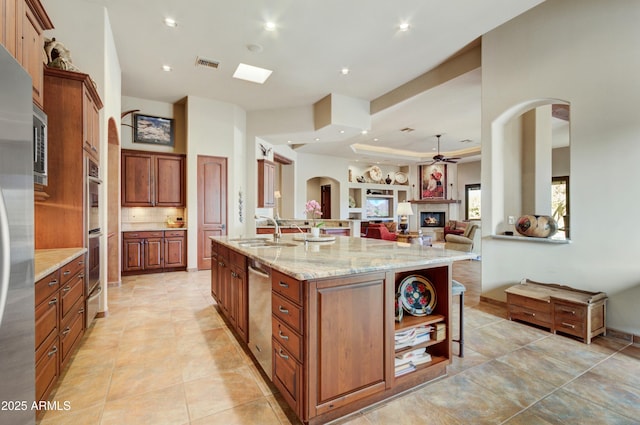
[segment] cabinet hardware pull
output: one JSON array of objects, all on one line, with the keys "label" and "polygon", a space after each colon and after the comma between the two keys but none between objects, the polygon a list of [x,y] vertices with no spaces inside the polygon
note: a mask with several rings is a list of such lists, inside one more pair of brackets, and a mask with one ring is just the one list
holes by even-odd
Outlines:
[{"label": "cabinet hardware pull", "polygon": [[82,273],[78,275],[78,280],[80,280],[84,278],[84,273]]},{"label": "cabinet hardware pull", "polygon": [[283,334],[281,330],[279,330],[278,334],[281,339],[285,340],[289,340],[289,336],[288,336],[284,334]]},{"label": "cabinet hardware pull", "polygon": [[282,349],[280,349],[278,353],[280,357],[286,360],[290,359],[289,358],[289,356],[283,353]]},{"label": "cabinet hardware pull", "polygon": [[572,329],[575,329],[575,325],[564,322],[562,322],[562,325],[566,327],[568,327]]},{"label": "cabinet hardware pull", "polygon": [[53,280],[48,283],[48,286],[56,286],[54,285],[58,284],[58,280],[56,279]]},{"label": "cabinet hardware pull", "polygon": [[81,266],[84,265],[84,261],[81,261],[77,264]]},{"label": "cabinet hardware pull", "polygon": [[68,285],[62,289],[63,292],[67,292],[71,290],[71,287]]},{"label": "cabinet hardware pull", "polygon": [[62,333],[62,334],[66,336],[71,330],[68,326]]},{"label": "cabinet hardware pull", "polygon": [[576,314],[575,310],[562,309],[563,312],[568,313],[574,315]]},{"label": "cabinet hardware pull", "polygon": [[285,314],[289,314],[289,310],[284,308],[281,306],[278,307],[278,308],[280,312]]},{"label": "cabinet hardware pull", "polygon": [[58,300],[56,299],[58,298],[54,298],[50,300],[48,304],[51,305],[52,305],[56,304]]},{"label": "cabinet hardware pull", "polygon": [[138,237],[138,234],[130,234],[127,236],[134,237]]},{"label": "cabinet hardware pull", "polygon": [[225,267],[225,263],[223,262],[219,262],[218,264],[220,265],[218,266]]},{"label": "cabinet hardware pull", "polygon": [[67,270],[63,272],[63,274],[64,276],[68,276],[71,272],[70,270]]},{"label": "cabinet hardware pull", "polygon": [[284,288],[289,288],[289,285],[281,281],[279,282],[279,286],[280,286]]},{"label": "cabinet hardware pull", "polygon": [[535,313],[527,312],[525,310],[524,314],[527,315],[534,317],[535,317]]},{"label": "cabinet hardware pull", "polygon": [[82,308],[78,310],[78,314],[83,314],[84,312],[84,308]]},{"label": "cabinet hardware pull", "polygon": [[47,353],[48,357],[50,357],[55,354],[58,350],[57,346],[53,346],[51,351]]}]

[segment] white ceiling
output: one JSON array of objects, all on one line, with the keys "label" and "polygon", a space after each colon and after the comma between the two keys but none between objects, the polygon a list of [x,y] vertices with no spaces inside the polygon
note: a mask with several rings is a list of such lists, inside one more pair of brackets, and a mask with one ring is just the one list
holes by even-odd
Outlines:
[{"label": "white ceiling", "polygon": [[[236,104],[249,111],[309,106],[331,93],[370,101],[436,67],[476,38],[543,1],[537,0],[258,0],[85,0],[103,5],[107,8],[122,71],[122,95],[172,103],[188,95],[214,99]],[[350,144],[357,143],[407,150],[419,155],[412,162],[433,156],[436,143],[435,134],[442,133],[441,151],[446,153],[480,145],[480,70],[476,70],[372,116],[371,132],[367,135],[352,134],[347,141],[308,143],[298,151],[357,159],[404,163],[408,161],[385,153],[382,157],[352,151]],[[240,62],[273,70],[273,74],[264,85],[233,79],[232,74]],[[272,136],[266,139],[274,144],[314,142],[315,133]],[[196,57],[219,61],[219,69],[195,67]],[[167,16],[179,22],[177,28],[169,28],[162,23]],[[276,31],[265,31],[264,23],[269,20],[276,23]],[[397,27],[402,22],[408,22],[411,29],[402,33]],[[263,51],[251,52],[247,45],[259,45]],[[405,126],[416,130],[408,134],[398,131]],[[162,65],[171,65],[173,72],[162,72]],[[346,66],[351,71],[346,77],[339,71]]]}]

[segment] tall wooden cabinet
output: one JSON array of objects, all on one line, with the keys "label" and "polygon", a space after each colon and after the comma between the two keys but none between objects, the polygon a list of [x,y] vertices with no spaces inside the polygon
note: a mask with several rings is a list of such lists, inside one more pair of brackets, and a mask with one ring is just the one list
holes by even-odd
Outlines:
[{"label": "tall wooden cabinet", "polygon": [[185,155],[179,154],[159,154],[146,151],[122,150],[122,207],[129,207],[143,206],[148,207],[186,207],[185,184]]},{"label": "tall wooden cabinet", "polygon": [[43,31],[53,29],[53,25],[45,10],[39,0],[0,0],[0,37],[0,41],[32,77],[33,91],[33,100],[38,106],[43,107],[43,48],[44,42]]},{"label": "tall wooden cabinet", "polygon": [[102,103],[89,75],[75,72],[46,68],[44,72],[45,112],[48,116],[48,165],[49,171],[47,191],[49,199],[35,204],[35,249],[77,247],[84,246],[86,234],[85,225],[85,166],[87,151],[83,149],[85,128],[84,109],[88,101],[85,93],[89,93],[93,105],[98,109],[102,109]]},{"label": "tall wooden cabinet", "polygon": [[267,160],[258,160],[258,208],[272,208],[276,206],[275,193],[275,181],[276,167],[275,163]]}]

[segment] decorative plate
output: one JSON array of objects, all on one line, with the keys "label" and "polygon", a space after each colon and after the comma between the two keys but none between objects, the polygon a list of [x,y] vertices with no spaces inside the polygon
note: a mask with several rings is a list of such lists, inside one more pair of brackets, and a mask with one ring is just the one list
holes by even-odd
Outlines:
[{"label": "decorative plate", "polygon": [[414,316],[424,316],[430,314],[433,310],[436,304],[436,293],[433,285],[429,280],[422,276],[418,275],[410,275],[403,279],[398,290],[399,299],[405,311]]},{"label": "decorative plate", "polygon": [[400,184],[404,184],[407,183],[408,179],[407,175],[405,173],[401,172],[396,172],[395,177],[395,181]]},{"label": "decorative plate", "polygon": [[373,181],[377,182],[381,181],[382,177],[382,173],[380,168],[377,166],[372,166],[368,171],[370,176]]}]

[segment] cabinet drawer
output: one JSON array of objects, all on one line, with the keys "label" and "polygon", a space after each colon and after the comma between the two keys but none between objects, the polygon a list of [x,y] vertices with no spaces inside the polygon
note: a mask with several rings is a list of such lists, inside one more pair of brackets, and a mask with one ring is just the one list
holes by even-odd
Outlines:
[{"label": "cabinet drawer", "polygon": [[60,335],[60,342],[62,365],[63,368],[70,358],[69,355],[73,350],[83,334],[85,320],[84,301],[79,301],[73,308],[69,320],[66,325],[62,325],[62,329]]},{"label": "cabinet drawer", "polygon": [[285,299],[277,294],[272,293],[272,309],[273,315],[302,335],[302,316],[300,307]]},{"label": "cabinet drawer", "polygon": [[571,321],[584,321],[586,316],[586,306],[581,306],[575,305],[568,303],[564,303],[554,302],[554,313],[555,321],[558,322],[558,320]]},{"label": "cabinet drawer", "polygon": [[548,301],[544,301],[535,299],[513,294],[507,294],[507,303],[510,305],[515,305],[519,306],[524,307],[529,310],[537,312],[544,313],[550,316],[551,312],[551,303]]},{"label": "cabinet drawer", "polygon": [[509,305],[508,307],[509,315],[510,319],[520,320],[531,323],[550,328],[552,327],[551,314],[548,312],[542,312],[532,309],[520,306],[521,305]]},{"label": "cabinet drawer", "polygon": [[135,239],[156,238],[163,238],[164,236],[164,232],[162,231],[141,231],[139,232],[123,232],[123,239]]},{"label": "cabinet drawer", "polygon": [[50,335],[57,335],[58,311],[58,295],[54,294],[47,300],[36,307],[35,312],[35,346],[36,352],[40,349]]},{"label": "cabinet drawer", "polygon": [[35,306],[37,306],[48,298],[59,289],[60,285],[60,273],[59,269],[44,278],[38,281],[35,285]]},{"label": "cabinet drawer", "polygon": [[42,356],[37,361],[35,367],[35,376],[36,400],[46,400],[56,381],[59,375],[59,358],[60,354],[59,347],[59,340],[57,336],[51,339],[51,343],[46,346]]},{"label": "cabinet drawer", "polygon": [[300,305],[302,305],[302,283],[299,281],[272,269],[272,290],[278,293]]},{"label": "cabinet drawer", "polygon": [[61,277],[60,283],[61,287],[62,287],[74,277],[79,271],[84,271],[85,267],[85,263],[84,256],[82,256],[70,262],[64,266],[60,269]]},{"label": "cabinet drawer", "polygon": [[164,236],[165,238],[172,237],[185,237],[185,231],[183,230],[177,230],[173,231],[164,231]]},{"label": "cabinet drawer", "polygon": [[279,320],[275,318],[272,321],[272,337],[277,341],[299,361],[302,362],[302,338]]},{"label": "cabinet drawer", "polygon": [[69,313],[78,300],[84,299],[84,273],[79,273],[75,278],[64,285],[60,291],[61,303],[61,320],[65,321]]},{"label": "cabinet drawer", "polygon": [[275,341],[273,343],[273,382],[289,405],[300,418],[302,402],[302,368],[284,348]]},{"label": "cabinet drawer", "polygon": [[578,337],[585,338],[585,325],[584,321],[567,320],[556,317],[554,323],[554,328],[556,332],[562,332],[570,334]]},{"label": "cabinet drawer", "polygon": [[229,250],[229,262],[241,270],[237,270],[239,271],[245,271],[246,267],[246,256],[237,252],[233,250]]}]

